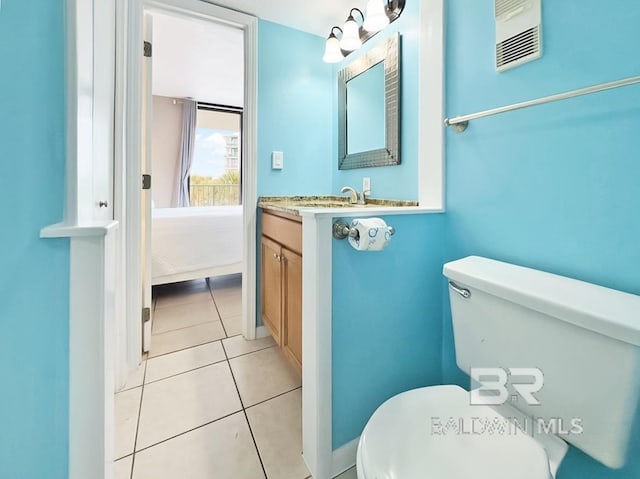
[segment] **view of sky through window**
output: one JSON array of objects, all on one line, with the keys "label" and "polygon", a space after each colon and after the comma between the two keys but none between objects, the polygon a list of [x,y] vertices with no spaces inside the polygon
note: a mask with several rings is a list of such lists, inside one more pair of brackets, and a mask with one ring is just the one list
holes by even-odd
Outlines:
[{"label": "view of sky through window", "polygon": [[197,128],[193,163],[191,170],[191,174],[201,176],[215,178],[222,176],[226,172],[227,158],[227,137],[232,136],[238,136],[239,132],[236,131],[204,128]]}]

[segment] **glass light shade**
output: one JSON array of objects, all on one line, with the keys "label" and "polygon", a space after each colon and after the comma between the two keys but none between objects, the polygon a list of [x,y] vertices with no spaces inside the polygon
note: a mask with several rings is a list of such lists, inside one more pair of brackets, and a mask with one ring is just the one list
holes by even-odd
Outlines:
[{"label": "glass light shade", "polygon": [[323,58],[323,61],[327,63],[336,63],[340,61],[344,58],[340,48],[340,43],[336,36],[332,33],[328,38],[326,42],[325,51]]},{"label": "glass light shade", "polygon": [[356,22],[352,16],[349,16],[343,27],[343,34],[342,38],[340,42],[340,46],[343,50],[348,51],[352,51],[358,49],[362,44],[359,34],[359,28]]},{"label": "glass light shade", "polygon": [[375,33],[385,28],[390,22],[388,17],[385,12],[384,0],[369,0],[366,9],[366,15],[363,28],[369,32]]}]

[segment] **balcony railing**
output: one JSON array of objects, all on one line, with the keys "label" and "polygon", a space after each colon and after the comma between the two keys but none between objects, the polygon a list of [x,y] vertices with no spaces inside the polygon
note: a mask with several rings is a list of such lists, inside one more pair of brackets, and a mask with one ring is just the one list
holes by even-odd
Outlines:
[{"label": "balcony railing", "polygon": [[237,205],[241,203],[241,190],[239,184],[231,184],[227,185],[190,185],[190,206],[208,206],[231,205]]}]

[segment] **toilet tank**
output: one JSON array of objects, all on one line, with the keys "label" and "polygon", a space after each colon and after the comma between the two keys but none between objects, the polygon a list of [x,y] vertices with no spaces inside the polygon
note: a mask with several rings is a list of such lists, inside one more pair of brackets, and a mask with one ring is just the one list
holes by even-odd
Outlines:
[{"label": "toilet tank", "polygon": [[639,402],[640,380],[640,297],[573,279],[480,257],[467,257],[444,265],[444,275],[448,278],[454,333],[457,365],[469,375],[472,368],[538,368],[542,373],[543,382],[535,383],[530,389],[540,389],[532,394],[539,404],[524,399],[517,389],[519,384],[536,382],[531,374],[508,376],[508,403],[531,418],[532,433],[544,427],[612,469],[624,466],[631,435],[633,419]]}]

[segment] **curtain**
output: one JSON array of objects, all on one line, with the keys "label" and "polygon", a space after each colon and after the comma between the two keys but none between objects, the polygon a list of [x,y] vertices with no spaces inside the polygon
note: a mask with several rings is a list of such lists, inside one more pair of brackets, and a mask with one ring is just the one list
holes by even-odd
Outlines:
[{"label": "curtain", "polygon": [[185,99],[183,105],[183,112],[182,133],[180,155],[180,168],[178,178],[179,182],[178,189],[178,207],[186,207],[190,206],[189,193],[189,182],[190,172],[193,160],[195,145],[196,118],[197,116],[197,102],[191,99]]}]

